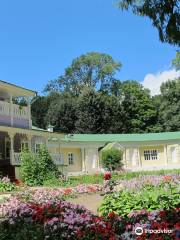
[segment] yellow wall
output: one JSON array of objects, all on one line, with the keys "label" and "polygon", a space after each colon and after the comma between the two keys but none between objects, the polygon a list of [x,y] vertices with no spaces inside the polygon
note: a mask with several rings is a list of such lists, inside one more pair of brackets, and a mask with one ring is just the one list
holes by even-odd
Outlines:
[{"label": "yellow wall", "polygon": [[[141,147],[139,148],[140,154],[140,159],[142,166],[161,165],[165,165],[166,163],[166,161],[164,153],[164,147],[162,146],[144,146],[146,147]],[[144,151],[146,150],[157,150],[158,152],[158,159],[156,160],[145,160],[144,157]]]},{"label": "yellow wall", "polygon": [[[48,149],[50,153],[59,153],[59,150],[63,155],[64,161],[64,165],[66,165],[66,167],[64,167],[64,170],[68,172],[74,172],[78,171],[77,172],[82,170],[82,164],[81,149],[79,148],[61,148],[54,146],[56,147],[49,147],[49,149]],[[74,160],[74,164],[70,165],[69,166],[68,159],[68,153],[73,153],[75,158]]]}]

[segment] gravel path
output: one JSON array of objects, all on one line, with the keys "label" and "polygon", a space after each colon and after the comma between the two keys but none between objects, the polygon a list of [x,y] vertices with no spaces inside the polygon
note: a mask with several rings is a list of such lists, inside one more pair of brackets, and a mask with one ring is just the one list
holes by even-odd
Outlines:
[{"label": "gravel path", "polygon": [[100,194],[99,193],[95,193],[93,194],[84,194],[80,195],[76,198],[68,200],[69,201],[72,203],[81,205],[83,206],[94,213],[94,214],[98,214],[97,210],[99,206],[100,206],[102,201],[104,197],[105,196],[100,196]]}]

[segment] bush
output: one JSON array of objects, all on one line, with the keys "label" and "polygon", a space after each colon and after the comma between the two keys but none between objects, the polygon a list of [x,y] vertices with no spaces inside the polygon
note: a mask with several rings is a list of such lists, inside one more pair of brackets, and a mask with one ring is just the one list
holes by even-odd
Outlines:
[{"label": "bush", "polygon": [[47,179],[48,179],[49,174],[50,176],[54,175],[57,179],[60,174],[57,167],[53,162],[48,152],[44,146],[42,146],[38,154],[35,154],[31,152],[27,151],[24,150],[21,154],[21,165],[20,170],[22,179],[26,184],[30,186],[43,185],[43,182]]},{"label": "bush", "polygon": [[102,163],[103,167],[109,170],[110,171],[115,170],[122,167],[123,163],[122,165],[123,152],[117,149],[113,149],[113,148],[111,149],[102,151]]},{"label": "bush", "polygon": [[16,189],[16,186],[12,183],[11,183],[9,178],[7,177],[2,177],[0,180],[0,192],[7,192],[5,191],[9,192],[12,191]]},{"label": "bush", "polygon": [[126,216],[134,210],[138,210],[145,209],[149,211],[164,209],[168,209],[180,206],[180,196],[178,186],[178,184],[174,183],[170,180],[166,179],[161,182],[157,185],[147,184],[143,185],[142,188],[132,190],[126,188],[116,193],[114,193],[105,197],[102,204],[99,209],[99,212],[104,216],[108,215],[112,211],[121,216]]}]

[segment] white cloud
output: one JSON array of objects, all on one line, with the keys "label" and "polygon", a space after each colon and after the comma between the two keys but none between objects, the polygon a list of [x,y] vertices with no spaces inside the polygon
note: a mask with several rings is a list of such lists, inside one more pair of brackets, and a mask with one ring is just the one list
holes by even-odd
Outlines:
[{"label": "white cloud", "polygon": [[179,77],[180,77],[180,71],[176,71],[175,69],[170,69],[172,70],[162,71],[164,72],[159,72],[155,74],[147,74],[142,82],[142,83],[145,88],[149,88],[151,92],[151,95],[156,95],[160,93],[160,87],[162,83],[167,81],[169,80],[173,80]]}]

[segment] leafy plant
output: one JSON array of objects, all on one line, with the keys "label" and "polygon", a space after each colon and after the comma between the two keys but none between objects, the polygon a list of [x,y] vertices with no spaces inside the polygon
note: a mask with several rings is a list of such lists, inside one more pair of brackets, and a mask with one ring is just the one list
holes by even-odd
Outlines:
[{"label": "leafy plant", "polygon": [[43,185],[43,182],[47,179],[52,175],[57,178],[60,174],[57,167],[53,162],[47,150],[44,146],[42,146],[37,154],[24,150],[21,154],[21,159],[22,161],[20,170],[22,179],[26,184],[30,186]]},{"label": "leafy plant", "polygon": [[117,149],[113,149],[113,148],[108,150],[102,151],[102,163],[103,167],[109,170],[110,171],[114,170],[118,168],[122,167],[123,163],[122,165],[122,158],[123,154],[122,151],[121,151]]},{"label": "leafy plant", "polygon": [[7,192],[5,191],[10,192],[16,189],[16,186],[12,183],[11,183],[9,178],[7,177],[2,177],[0,180],[0,192]]},{"label": "leafy plant", "polygon": [[112,211],[121,216],[127,216],[131,211],[136,210],[146,209],[148,211],[164,209],[169,209],[171,208],[180,206],[180,198],[178,186],[176,185],[172,182],[161,182],[158,186],[150,185],[144,185],[142,189],[138,191],[137,189],[134,191],[128,190],[126,189],[119,192],[108,195],[104,198],[103,202],[99,209],[99,211],[102,215],[106,216]]}]

